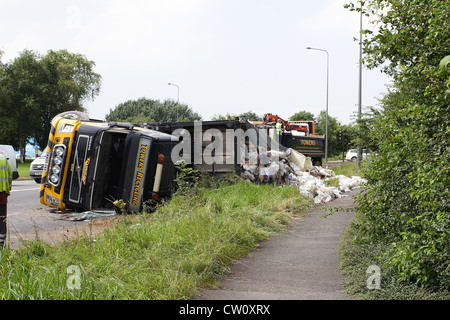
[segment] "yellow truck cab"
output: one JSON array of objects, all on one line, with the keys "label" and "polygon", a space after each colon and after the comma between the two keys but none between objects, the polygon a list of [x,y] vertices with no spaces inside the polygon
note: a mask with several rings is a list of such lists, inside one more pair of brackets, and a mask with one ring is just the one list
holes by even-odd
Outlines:
[{"label": "yellow truck cab", "polygon": [[52,120],[48,143],[44,152],[46,157],[40,189],[40,203],[62,210],[69,209],[80,211],[109,211],[115,209],[114,204],[115,200],[122,200],[125,205],[124,210],[128,212],[137,212],[142,210],[143,202],[170,194],[176,170],[170,158],[172,149],[178,141],[178,137],[126,123],[108,122],[94,120],[90,120],[86,114],[78,112],[67,112],[57,116]]}]

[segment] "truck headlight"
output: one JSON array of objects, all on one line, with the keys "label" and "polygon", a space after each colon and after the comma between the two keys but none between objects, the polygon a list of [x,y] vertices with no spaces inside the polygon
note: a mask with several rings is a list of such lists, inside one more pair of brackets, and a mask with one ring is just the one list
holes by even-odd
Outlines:
[{"label": "truck headlight", "polygon": [[63,170],[61,167],[64,161],[64,159],[66,155],[66,146],[62,144],[57,144],[59,145],[54,146],[51,163],[49,164],[51,177],[50,175],[48,179],[49,183],[56,187],[58,186],[62,179],[61,175]]},{"label": "truck headlight", "polygon": [[56,156],[61,157],[63,156],[65,151],[64,148],[61,147],[57,147],[55,150],[55,152]]},{"label": "truck headlight", "polygon": [[52,172],[57,175],[59,175],[59,174],[61,171],[60,167],[56,165],[52,167]]},{"label": "truck headlight", "polygon": [[50,182],[54,184],[57,184],[59,180],[59,176],[56,174],[52,174],[50,178]]}]

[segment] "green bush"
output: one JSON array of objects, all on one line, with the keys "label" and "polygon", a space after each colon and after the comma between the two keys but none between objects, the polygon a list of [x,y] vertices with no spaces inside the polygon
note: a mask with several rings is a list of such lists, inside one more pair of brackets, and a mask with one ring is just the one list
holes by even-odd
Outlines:
[{"label": "green bush", "polygon": [[365,61],[369,67],[382,66],[384,71],[393,77],[393,86],[381,102],[382,109],[375,121],[371,134],[379,143],[379,155],[370,162],[364,175],[368,182],[367,190],[358,200],[357,210],[364,214],[359,229],[365,240],[374,243],[390,243],[389,249],[385,254],[386,264],[399,275],[400,279],[426,286],[450,287],[450,178],[450,97],[449,82],[450,70],[439,62],[450,52],[450,32],[448,28],[448,17],[450,13],[450,4],[445,1],[409,1],[407,10],[403,10],[399,0],[372,0],[366,4],[366,13],[375,15],[379,26],[377,34],[364,33],[369,37],[364,41]]}]

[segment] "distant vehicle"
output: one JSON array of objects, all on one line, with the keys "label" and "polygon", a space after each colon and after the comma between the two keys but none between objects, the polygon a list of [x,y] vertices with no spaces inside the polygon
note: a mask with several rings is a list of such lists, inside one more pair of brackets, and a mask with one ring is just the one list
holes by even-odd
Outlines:
[{"label": "distant vehicle", "polygon": [[15,156],[15,152],[12,146],[10,145],[0,145],[0,154],[4,155],[6,157],[10,164],[12,172],[13,172],[13,179],[15,179],[19,178],[19,175],[17,167],[17,162]]},{"label": "distant vehicle", "polygon": [[47,155],[43,154],[42,155],[34,160],[33,161],[30,165],[30,167],[29,176],[37,182],[35,183],[41,183],[41,179],[43,170],[45,164],[46,156]]},{"label": "distant vehicle", "polygon": [[[349,161],[356,162],[357,160],[357,149],[352,149],[348,151],[346,155],[346,160]],[[362,149],[362,159],[365,160],[372,155],[374,155],[372,152],[366,149]]]},{"label": "distant vehicle", "polygon": [[[35,158],[30,155],[26,153],[25,154],[25,159],[33,159]],[[20,153],[17,153],[16,155],[16,159],[20,160]]]}]

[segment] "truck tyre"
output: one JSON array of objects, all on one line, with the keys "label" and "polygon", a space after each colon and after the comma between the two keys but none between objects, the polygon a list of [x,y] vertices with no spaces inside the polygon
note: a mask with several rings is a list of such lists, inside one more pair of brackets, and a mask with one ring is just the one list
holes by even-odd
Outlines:
[{"label": "truck tyre", "polygon": [[356,162],[357,161],[357,157],[352,157],[351,160],[352,162]]},{"label": "truck tyre", "polygon": [[41,178],[36,178],[34,179],[36,183],[41,184]]},{"label": "truck tyre", "polygon": [[320,157],[315,157],[310,160],[312,160],[312,164],[313,166],[317,166],[321,167],[322,165],[322,158]]}]

